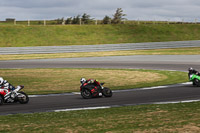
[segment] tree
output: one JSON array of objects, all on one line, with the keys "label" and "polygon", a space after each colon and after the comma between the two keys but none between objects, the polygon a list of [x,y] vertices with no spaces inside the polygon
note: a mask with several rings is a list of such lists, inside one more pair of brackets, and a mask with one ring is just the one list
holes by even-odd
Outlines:
[{"label": "tree", "polygon": [[68,18],[67,19],[65,22],[65,24],[72,24],[72,17]]},{"label": "tree", "polygon": [[56,19],[57,23],[58,24],[62,24],[64,22],[64,18],[65,17]]},{"label": "tree", "polygon": [[75,17],[72,19],[72,24],[80,24],[80,15],[75,16],[77,17],[73,16]]},{"label": "tree", "polygon": [[89,24],[90,20],[91,22],[90,15],[87,15],[85,12],[82,16],[81,21],[82,19],[83,24]]},{"label": "tree", "polygon": [[103,19],[102,23],[105,24],[110,24],[111,22],[111,18],[110,17],[106,15]]},{"label": "tree", "polygon": [[121,8],[117,8],[116,12],[113,16],[115,17],[112,19],[112,23],[114,24],[118,24],[121,23],[122,20],[126,18],[124,18],[122,17],[127,15],[125,14],[123,14],[123,10]]}]

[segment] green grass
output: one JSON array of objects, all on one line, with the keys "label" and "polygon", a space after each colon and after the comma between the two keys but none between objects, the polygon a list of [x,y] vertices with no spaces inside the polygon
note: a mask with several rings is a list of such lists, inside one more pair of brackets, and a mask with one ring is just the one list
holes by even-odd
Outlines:
[{"label": "green grass", "polygon": [[95,132],[117,132],[117,133],[145,132],[199,132],[200,128],[200,102],[195,102],[193,103],[181,103],[177,104],[157,105],[142,105],[136,106],[118,107],[114,108],[93,110],[77,111],[66,112],[48,113],[21,114],[14,115],[0,116],[0,132],[22,132],[26,133],[31,132],[54,132],[58,133],[67,132]]},{"label": "green grass", "polygon": [[55,69],[1,69],[0,74],[1,76],[15,86],[18,85],[24,85],[25,87],[24,91],[29,94],[39,94],[58,93],[71,92],[75,92],[79,91],[80,82],[79,81],[81,77],[98,79],[101,82],[106,82],[105,86],[111,88],[112,90],[127,89],[146,87],[163,85],[180,83],[188,81],[187,73],[183,72],[173,71],[169,71],[147,70],[143,70],[121,69],[65,69]]},{"label": "green grass", "polygon": [[168,25],[164,24],[154,25],[139,25],[125,24],[123,25],[81,25],[83,26],[77,25],[55,26],[28,26],[18,25],[14,26],[8,25],[0,25],[0,47],[11,47],[34,46],[54,46],[61,45],[59,46],[70,45],[76,45],[97,44],[109,44],[124,43],[147,42],[171,41],[195,40],[200,40],[200,25],[195,24],[187,25],[189,24],[174,25],[176,24]]},{"label": "green grass", "polygon": [[0,56],[0,60],[16,60],[33,59],[45,59],[62,58],[67,58],[84,57],[97,57],[114,56],[121,56],[138,55],[199,55],[200,53],[200,47],[196,47],[194,48],[182,48],[166,49],[162,49],[144,50],[138,50],[120,51],[112,51],[94,52],[89,52],[71,53],[65,53],[47,54],[26,54],[8,55],[2,55]]}]

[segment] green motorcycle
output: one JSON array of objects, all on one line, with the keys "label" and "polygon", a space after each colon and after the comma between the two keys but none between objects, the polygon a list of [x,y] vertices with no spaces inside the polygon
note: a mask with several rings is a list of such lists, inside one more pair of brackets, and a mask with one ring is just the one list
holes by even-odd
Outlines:
[{"label": "green motorcycle", "polygon": [[195,74],[191,74],[190,76],[189,74],[189,80],[192,81],[194,86],[200,87],[200,76]]}]

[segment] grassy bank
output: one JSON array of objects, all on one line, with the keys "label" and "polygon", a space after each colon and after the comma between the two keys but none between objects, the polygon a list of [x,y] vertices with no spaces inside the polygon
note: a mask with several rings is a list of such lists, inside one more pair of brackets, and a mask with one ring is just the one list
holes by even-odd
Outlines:
[{"label": "grassy bank", "polygon": [[0,116],[0,122],[1,120],[0,128],[0,132],[48,132],[54,132],[58,133],[67,132],[117,132],[121,133],[122,132],[126,133],[133,132],[181,132],[193,132],[197,133],[200,129],[200,102],[195,102],[193,103],[182,103],[178,104],[158,105],[149,105],[131,106],[114,108],[106,109],[93,110],[77,111],[66,112],[52,113],[46,113],[24,114],[12,115],[4,116]]},{"label": "grassy bank", "polygon": [[57,93],[72,92],[79,91],[80,82],[79,81],[81,77],[98,79],[101,82],[105,82],[105,85],[113,90],[123,89],[127,89],[143,87],[156,86],[170,84],[174,84],[188,81],[187,77],[187,73],[183,72],[167,71],[145,70],[141,70],[119,69],[1,69],[0,75],[11,83],[16,86],[21,84],[25,86],[25,91],[29,94],[40,94]]},{"label": "grassy bank", "polygon": [[121,51],[113,51],[95,52],[91,52],[73,53],[65,53],[47,54],[31,54],[19,55],[21,54],[15,55],[2,55],[0,56],[0,60],[16,60],[33,59],[45,59],[62,58],[68,58],[85,57],[96,57],[113,56],[121,56],[138,55],[199,55],[200,53],[200,47],[195,47],[197,48],[184,48],[166,49],[162,49],[144,50],[139,50]]},{"label": "grassy bank", "polygon": [[192,25],[184,24],[178,25],[174,24],[170,25],[163,24],[155,25],[149,24],[151,25],[135,25],[126,24],[122,25],[81,25],[83,26],[77,25],[55,26],[10,26],[0,25],[0,47],[9,47],[32,46],[45,46],[68,45],[75,45],[98,44],[110,44],[123,43],[146,42],[172,41],[193,40],[200,40],[200,25],[190,24]]}]

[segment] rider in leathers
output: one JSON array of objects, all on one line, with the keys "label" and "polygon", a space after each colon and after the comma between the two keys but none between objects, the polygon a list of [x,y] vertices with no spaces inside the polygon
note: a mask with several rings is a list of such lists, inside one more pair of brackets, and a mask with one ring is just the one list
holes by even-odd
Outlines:
[{"label": "rider in leathers", "polygon": [[[84,83],[93,84],[99,88],[101,88],[100,82],[97,81],[99,80],[94,79],[90,79],[86,80],[85,78],[81,78],[80,80],[81,84],[82,85],[86,84]],[[103,95],[101,94],[103,93],[99,92],[99,96]]]},{"label": "rider in leathers", "polygon": [[4,80],[1,76],[0,78],[0,89],[7,90],[7,91],[3,91],[7,94],[5,96],[9,95],[11,92],[8,91],[9,90],[13,91],[15,89],[11,84],[6,81],[8,80]]},{"label": "rider in leathers", "polygon": [[94,79],[90,79],[86,80],[85,78],[81,78],[80,83],[81,81],[81,84],[87,83],[90,84],[94,84],[98,86],[100,86],[100,82],[97,81],[99,80]]},{"label": "rider in leathers", "polygon": [[189,73],[188,71],[188,76],[190,79],[190,75],[195,74],[199,76],[200,76],[200,73],[196,70],[191,67],[188,69]]}]

